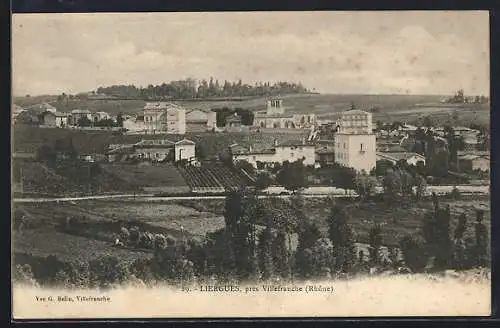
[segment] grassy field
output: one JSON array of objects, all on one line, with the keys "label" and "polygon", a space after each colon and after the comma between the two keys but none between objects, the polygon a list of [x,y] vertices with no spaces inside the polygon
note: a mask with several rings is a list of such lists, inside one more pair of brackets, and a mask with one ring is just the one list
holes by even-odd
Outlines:
[{"label": "grassy field", "polygon": [[113,247],[111,243],[63,233],[53,230],[38,230],[27,230],[22,233],[14,233],[12,237],[14,253],[27,253],[36,256],[45,257],[51,255],[57,255],[58,259],[66,262],[81,261],[88,261],[110,255],[114,256],[126,262],[131,262],[138,258],[149,258],[153,255],[147,252],[124,249]]},{"label": "grassy field", "polygon": [[188,133],[184,136],[178,135],[118,135],[111,132],[101,131],[90,132],[86,131],[63,129],[50,129],[22,126],[15,126],[13,130],[13,151],[27,151],[34,152],[39,147],[44,144],[55,144],[56,140],[71,138],[74,146],[78,153],[104,153],[110,144],[136,143],[143,139],[157,139],[162,137],[174,141],[178,141],[185,137],[193,141],[202,146],[207,156],[214,156],[222,149],[234,143],[236,143],[246,146],[251,145],[255,147],[268,147],[272,145],[275,139],[279,142],[291,140],[298,140],[308,135],[307,131],[299,133],[230,133],[213,133],[209,132],[201,133]]},{"label": "grassy field", "polygon": [[[22,214],[28,216],[29,226],[22,234],[16,232],[13,236],[14,252],[46,256],[52,254],[67,259],[72,257],[85,258],[93,258],[114,253],[120,257],[132,259],[146,255],[140,252],[133,252],[112,247],[110,243],[122,227],[138,226],[143,231],[166,234],[178,239],[183,238],[202,239],[207,232],[212,232],[224,227],[223,208],[223,200],[145,202],[119,200],[88,200],[76,204],[62,203],[57,205],[46,203],[14,205],[14,213],[17,217]],[[418,233],[425,212],[433,209],[430,201],[425,201],[418,205],[404,206],[400,204],[389,207],[385,204],[375,203],[353,203],[345,204],[350,217],[349,221],[356,234],[358,243],[367,243],[369,230],[376,221],[382,225],[383,245],[396,246],[401,237]],[[453,201],[441,200],[441,205],[450,204],[453,230],[459,214],[466,213],[468,220],[468,228],[465,235],[474,236],[473,223],[475,219],[475,208],[485,209],[485,224],[490,225],[490,215],[489,202],[485,200],[473,200]],[[327,220],[329,209],[324,199],[306,199],[305,206],[308,218],[317,223],[323,234],[327,235]],[[87,218],[85,229],[76,233],[65,233],[58,230],[57,226],[61,219],[74,216]],[[275,203],[275,207],[283,206]]]},{"label": "grassy field", "polygon": [[104,171],[110,172],[131,184],[138,186],[147,187],[161,186],[163,185],[181,187],[187,187],[187,184],[176,167],[170,164],[150,165],[146,163],[142,165],[126,164],[102,164],[101,167]]},{"label": "grassy field", "polygon": [[[314,113],[319,115],[328,114],[332,112],[339,112],[350,108],[351,103],[355,103],[356,106],[361,109],[368,109],[375,108],[381,112],[391,112],[411,109],[416,105],[427,105],[439,103],[443,96],[427,95],[356,95],[314,94],[283,95],[283,104],[290,112],[297,113]],[[75,108],[87,108],[92,111],[106,111],[115,116],[118,112],[131,113],[135,113],[141,111],[145,104],[145,101],[139,100],[83,100],[73,99],[63,103],[54,102],[52,103],[59,111],[69,111]],[[258,97],[243,100],[215,101],[202,100],[192,101],[178,101],[176,102],[188,109],[206,109],[226,107],[238,107],[255,110],[260,109],[264,109],[265,105],[266,97]],[[53,101],[57,98],[53,96],[28,97],[18,97],[14,99],[15,103],[22,106],[32,105],[44,101]]]}]

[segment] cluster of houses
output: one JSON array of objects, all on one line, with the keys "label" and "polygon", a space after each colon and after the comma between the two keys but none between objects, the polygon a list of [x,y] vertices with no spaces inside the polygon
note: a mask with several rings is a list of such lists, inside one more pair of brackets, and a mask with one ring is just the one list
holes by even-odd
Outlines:
[{"label": "cluster of houses", "polygon": [[48,103],[43,103],[25,108],[23,108],[17,105],[13,105],[12,116],[12,124],[29,124],[44,128],[61,128],[76,127],[81,119],[85,117],[90,123],[105,120],[111,120],[116,121],[116,117],[113,117],[106,112],[92,112],[87,109],[75,109],[68,113],[59,111],[53,106]]},{"label": "cluster of houses", "polygon": [[145,139],[133,144],[115,144],[109,145],[106,155],[109,162],[125,161],[134,158],[134,159],[154,161],[154,162],[173,161],[177,162],[184,160],[191,163],[196,161],[195,154],[195,142],[184,138],[184,139],[178,141],[174,141],[164,138],[162,139],[155,139],[145,140]]},{"label": "cluster of houses", "polygon": [[[260,147],[256,145],[250,147],[236,144],[229,146],[234,161],[244,160],[258,168],[285,162],[303,161],[304,165],[339,164],[360,171],[370,172],[375,167],[377,161],[383,160],[395,163],[404,160],[410,165],[425,164],[425,156],[408,151],[418,127],[407,124],[401,124],[390,129],[374,128],[371,112],[355,109],[342,112],[338,121],[326,122],[319,121],[314,114],[287,114],[281,99],[272,99],[267,101],[265,110],[255,112],[253,126],[260,128],[283,129],[310,129],[309,137],[294,141],[281,142],[276,141],[271,145]],[[196,109],[188,110],[176,104],[168,102],[148,102],[137,115],[123,115],[123,128],[131,134],[160,135],[184,135],[188,132],[200,132],[217,129],[216,122],[216,111]],[[187,139],[175,141],[163,138],[155,140],[143,140],[134,144],[110,145],[106,152],[107,160],[113,161],[133,158],[156,161],[166,160],[196,162],[195,153],[195,143]],[[86,109],[76,109],[68,113],[57,112],[56,108],[47,103],[43,103],[27,110],[15,105],[12,112],[14,121],[26,116],[32,119],[38,119],[38,125],[42,127],[71,127],[77,125],[82,118],[86,118],[92,122],[103,120],[117,120],[105,112],[92,112]],[[455,133],[463,137],[466,147],[465,152],[458,154],[463,170],[489,170],[489,154],[475,152],[479,131],[463,127],[454,127]],[[227,127],[241,127],[241,117],[233,115],[226,119]],[[445,143],[443,128],[434,128],[433,132],[437,140]],[[324,128],[333,132],[325,138]],[[89,161],[96,160],[90,155]]]}]

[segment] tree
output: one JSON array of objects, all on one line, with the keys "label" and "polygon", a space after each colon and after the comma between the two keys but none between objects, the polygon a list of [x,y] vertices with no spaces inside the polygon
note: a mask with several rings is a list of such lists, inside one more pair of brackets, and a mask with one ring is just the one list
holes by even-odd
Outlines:
[{"label": "tree", "polygon": [[458,269],[462,269],[467,265],[466,260],[466,246],[464,238],[464,234],[466,230],[467,224],[467,216],[463,212],[458,218],[457,225],[454,232],[454,248],[453,255],[454,267]]},{"label": "tree", "polygon": [[432,120],[431,116],[428,115],[424,117],[423,121],[423,125],[428,128],[430,128],[435,126],[435,122]]},{"label": "tree", "polygon": [[384,197],[390,202],[395,201],[398,197],[402,190],[402,183],[400,174],[398,169],[388,169],[382,183],[384,191]]},{"label": "tree", "polygon": [[375,177],[369,175],[363,170],[361,173],[356,175],[354,183],[356,192],[359,194],[362,199],[364,199],[368,197],[373,193],[377,183],[377,181]]},{"label": "tree", "polygon": [[113,284],[119,284],[125,282],[129,276],[129,272],[127,267],[124,262],[119,260],[113,256],[107,256],[102,258],[90,261],[89,266],[90,270],[95,277],[97,281],[101,287],[109,287]]},{"label": "tree", "polygon": [[48,167],[53,168],[55,167],[56,161],[56,152],[54,148],[49,145],[45,144],[44,144],[37,149],[36,154],[36,160],[40,162],[45,163]]},{"label": "tree", "polygon": [[17,264],[13,276],[13,280],[17,283],[34,287],[38,287],[39,285],[35,278],[30,265],[26,264],[23,265]]},{"label": "tree", "polygon": [[480,267],[486,267],[488,262],[487,255],[487,250],[488,240],[487,229],[483,222],[484,215],[484,211],[477,209],[476,212],[475,233],[476,245],[476,265]]},{"label": "tree", "polygon": [[427,255],[425,251],[425,241],[418,235],[409,235],[402,238],[399,243],[403,256],[404,261],[406,265],[413,271],[417,272],[421,271],[425,268],[427,261]]},{"label": "tree", "polygon": [[369,242],[370,246],[369,250],[370,260],[372,264],[376,265],[380,265],[381,260],[380,255],[380,249],[382,245],[382,240],[381,227],[379,224],[375,224],[370,230],[369,235]]},{"label": "tree", "polygon": [[427,251],[429,255],[434,257],[434,265],[436,269],[442,269],[446,268],[450,265],[452,257],[452,242],[450,236],[450,224],[451,214],[449,205],[444,208],[440,208],[438,202],[436,202],[434,211],[425,214],[422,226],[422,234],[426,243]]},{"label": "tree", "polygon": [[118,114],[116,118],[116,123],[118,127],[123,127],[123,121],[124,121],[122,112],[118,113]]},{"label": "tree", "polygon": [[85,116],[83,116],[78,119],[77,124],[80,127],[88,127],[92,125],[92,121],[87,117]]},{"label": "tree", "polygon": [[333,246],[335,262],[335,269],[346,272],[355,262],[356,257],[354,243],[354,235],[352,230],[348,223],[348,216],[344,208],[340,208],[336,205],[333,205],[328,219],[328,236]]},{"label": "tree", "polygon": [[258,239],[259,251],[258,253],[259,257],[259,263],[260,269],[262,273],[262,279],[267,280],[274,276],[273,250],[273,235],[269,225],[260,232]]},{"label": "tree", "polygon": [[291,191],[294,193],[299,190],[307,187],[306,173],[306,169],[301,161],[296,161],[292,163],[286,162],[283,163],[283,168],[278,173],[277,178],[277,182],[281,184],[286,189]]},{"label": "tree", "polygon": [[314,253],[312,250],[316,243],[322,236],[317,225],[308,221],[299,223],[298,239],[298,243],[296,255],[296,266],[298,271],[301,276],[305,277],[310,276],[314,274]]},{"label": "tree", "polygon": [[272,184],[272,180],[269,174],[262,172],[264,173],[259,173],[256,178],[255,185],[256,188],[261,191],[266,189],[267,188]]},{"label": "tree", "polygon": [[273,241],[273,259],[274,267],[276,275],[280,276],[281,278],[285,278],[289,276],[290,270],[290,264],[289,259],[290,255],[288,252],[286,244],[286,234],[284,230],[279,229],[275,238]]},{"label": "tree", "polygon": [[206,157],[206,152],[202,144],[200,143],[196,143],[195,148],[195,157],[200,160],[200,161],[205,159]]},{"label": "tree", "polygon": [[416,198],[417,202],[420,201],[425,193],[427,186],[427,184],[425,178],[420,175],[416,175],[415,181],[416,191]]}]

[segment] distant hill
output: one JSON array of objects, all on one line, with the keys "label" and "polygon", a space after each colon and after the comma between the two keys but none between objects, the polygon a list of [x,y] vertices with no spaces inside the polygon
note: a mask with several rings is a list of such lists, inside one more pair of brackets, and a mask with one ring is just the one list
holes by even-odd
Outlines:
[{"label": "distant hill", "polygon": [[[409,109],[417,104],[438,103],[443,96],[413,95],[343,95],[306,93],[308,94],[294,94],[282,96],[283,104],[290,113],[314,113],[318,115],[328,114],[349,109],[352,102],[360,109],[375,110],[381,112]],[[142,111],[146,101],[140,100],[111,100],[79,99],[75,98],[57,102],[57,96],[42,96],[41,98],[35,97],[20,97],[13,99],[17,105],[24,106],[45,101],[56,107],[58,111],[68,112],[74,109],[86,108],[93,112],[102,111],[115,115],[120,112],[127,113],[136,113]],[[264,109],[267,97],[250,97],[239,100],[232,99],[196,100],[175,101],[179,104],[189,109],[201,109],[206,110],[225,107],[233,108],[237,107],[254,110]]]}]

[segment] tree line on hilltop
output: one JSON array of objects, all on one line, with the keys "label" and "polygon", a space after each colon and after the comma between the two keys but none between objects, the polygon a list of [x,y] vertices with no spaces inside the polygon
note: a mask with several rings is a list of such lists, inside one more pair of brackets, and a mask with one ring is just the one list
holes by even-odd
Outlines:
[{"label": "tree line on hilltop", "polygon": [[112,96],[120,98],[150,100],[191,99],[221,98],[282,95],[286,94],[309,93],[309,90],[304,87],[301,83],[277,82],[272,84],[269,82],[257,82],[253,85],[243,83],[241,79],[233,82],[228,81],[220,82],[211,78],[207,81],[206,79],[199,81],[190,78],[157,85],[150,84],[146,87],[138,87],[134,85],[115,85],[97,88],[96,93]]}]

